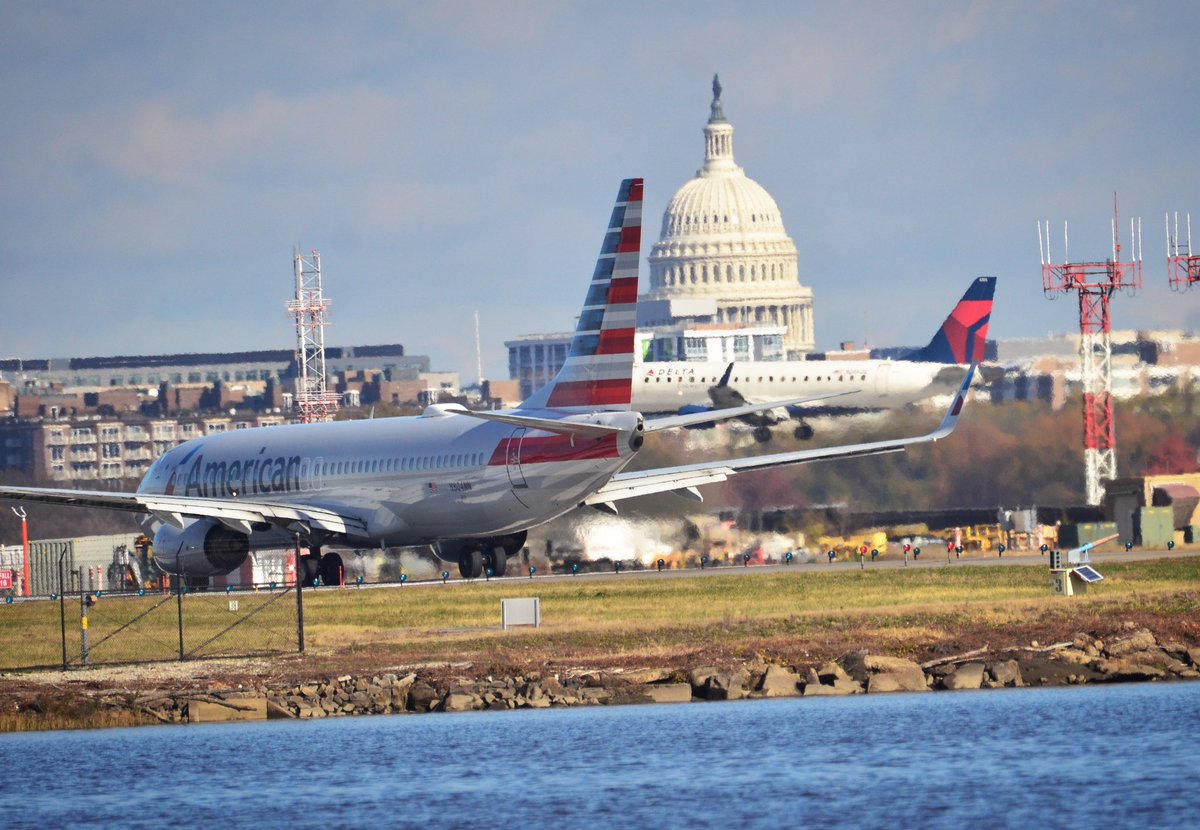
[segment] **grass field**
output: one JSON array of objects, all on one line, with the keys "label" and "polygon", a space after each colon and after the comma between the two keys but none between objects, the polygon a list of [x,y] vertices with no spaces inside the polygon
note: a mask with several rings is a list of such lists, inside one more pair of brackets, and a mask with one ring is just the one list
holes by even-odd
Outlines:
[{"label": "grass field", "polygon": [[[569,580],[485,582],[386,589],[321,589],[304,594],[306,668],[336,670],[429,661],[472,661],[511,665],[558,663],[631,663],[650,660],[760,654],[794,661],[866,645],[908,655],[989,638],[993,645],[1093,628],[1099,633],[1122,618],[1200,638],[1200,557],[1103,565],[1105,580],[1084,597],[1053,597],[1045,568],[1025,566],[973,566],[821,572],[798,566],[788,571],[732,573],[691,579],[622,576],[584,577]],[[59,605],[48,601],[0,606],[0,668],[61,663]],[[114,647],[110,659],[171,659],[178,656],[178,634],[173,600],[150,612]],[[185,596],[189,607],[188,648],[225,627],[233,620],[225,594]],[[542,627],[499,631],[501,598],[540,597]],[[294,648],[294,596],[257,616],[278,651]],[[135,602],[107,597],[91,612],[96,621],[103,607],[110,630],[122,614],[141,613]],[[78,653],[78,601],[67,605],[68,644]],[[137,600],[147,607],[162,598]],[[242,594],[243,615],[251,597]],[[97,622],[92,637],[102,636]]]}]

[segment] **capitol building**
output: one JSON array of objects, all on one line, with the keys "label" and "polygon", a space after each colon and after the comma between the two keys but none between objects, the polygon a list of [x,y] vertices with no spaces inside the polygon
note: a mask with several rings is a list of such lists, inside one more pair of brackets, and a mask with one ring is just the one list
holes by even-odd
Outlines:
[{"label": "capitol building", "polygon": [[[659,238],[648,253],[649,282],[638,301],[636,348],[645,361],[736,361],[802,359],[815,348],[812,289],[800,283],[797,248],[786,232],[776,201],[733,160],[733,125],[724,117],[719,80],[714,76],[710,116],[704,127],[705,159],[696,176],[679,188],[665,210]],[[565,360],[572,333],[524,335],[507,342],[510,378],[520,381],[521,395],[527,397],[554,377]]]},{"label": "capitol building", "polygon": [[649,253],[649,286],[639,301],[638,328],[690,325],[751,329],[769,328],[782,329],[783,351],[791,360],[815,350],[812,289],[800,284],[797,248],[786,232],[776,201],[733,160],[733,126],[724,116],[719,81],[714,77],[710,118],[705,126],[705,160],[695,177],[678,189],[664,212],[660,237]]}]

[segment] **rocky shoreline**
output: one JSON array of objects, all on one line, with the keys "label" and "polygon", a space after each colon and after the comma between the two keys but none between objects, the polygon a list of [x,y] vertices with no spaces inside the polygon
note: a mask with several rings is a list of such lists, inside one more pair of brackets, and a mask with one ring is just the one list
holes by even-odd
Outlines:
[{"label": "rocky shoreline", "polygon": [[435,665],[363,676],[347,675],[278,687],[160,691],[90,690],[85,693],[102,709],[150,722],[189,723],[279,718],[308,719],[357,715],[550,708],[555,707],[822,696],[1123,682],[1200,679],[1200,648],[1173,641],[1160,642],[1150,630],[1126,623],[1118,635],[1105,640],[1080,632],[1071,641],[991,650],[987,647],[923,662],[858,650],[817,666],[788,665],[759,657],[730,664],[687,668],[672,666],[532,672],[510,676],[477,675],[478,667],[468,663]]}]

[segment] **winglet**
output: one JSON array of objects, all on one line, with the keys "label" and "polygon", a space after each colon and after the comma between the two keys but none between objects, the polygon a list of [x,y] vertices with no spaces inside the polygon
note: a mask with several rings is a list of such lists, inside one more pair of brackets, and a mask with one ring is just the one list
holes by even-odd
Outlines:
[{"label": "winglet", "polygon": [[967,394],[975,372],[979,364],[973,362],[968,369],[962,383],[956,393],[953,402],[943,418],[939,427],[932,435],[932,440],[936,440],[949,434],[956,426],[961,412],[965,404]]}]

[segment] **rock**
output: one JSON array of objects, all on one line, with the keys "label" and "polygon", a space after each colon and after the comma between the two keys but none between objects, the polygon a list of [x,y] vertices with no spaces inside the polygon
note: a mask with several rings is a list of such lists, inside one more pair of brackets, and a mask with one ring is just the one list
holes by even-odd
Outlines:
[{"label": "rock", "polygon": [[976,690],[981,688],[984,679],[985,665],[981,662],[970,662],[958,666],[953,672],[942,678],[943,687],[948,690]]},{"label": "rock", "polygon": [[990,669],[991,677],[996,685],[1007,687],[1019,687],[1024,685],[1019,663],[1015,660],[1010,660],[993,663]]},{"label": "rock", "polygon": [[479,700],[475,695],[464,692],[451,692],[444,697],[439,707],[441,711],[448,712],[469,711],[475,708]]},{"label": "rock", "polygon": [[766,669],[758,688],[767,697],[778,697],[795,696],[799,694],[799,687],[800,677],[795,673],[778,665],[770,665]]},{"label": "rock", "polygon": [[688,676],[695,697],[710,700],[737,700],[746,696],[746,684],[750,677],[745,670],[726,671],[711,667],[693,669]]},{"label": "rock", "polygon": [[1113,681],[1142,681],[1160,679],[1166,674],[1163,670],[1154,666],[1139,664],[1126,660],[1099,659],[1091,667],[1103,675],[1103,679]]},{"label": "rock", "polygon": [[652,667],[629,670],[619,675],[624,679],[632,683],[643,684],[649,684],[664,681],[672,678],[675,670],[665,667]]},{"label": "rock", "polygon": [[918,664],[910,660],[884,655],[875,655],[860,651],[845,655],[837,661],[845,670],[849,676],[865,687],[868,693],[890,691],[928,691],[928,685],[924,672]]},{"label": "rock", "polygon": [[834,685],[826,685],[819,682],[805,683],[803,694],[804,697],[821,696],[842,696],[852,694],[847,690]]},{"label": "rock", "polygon": [[407,710],[421,712],[428,711],[437,704],[441,697],[435,689],[423,682],[416,682],[409,688],[407,699]]},{"label": "rock", "polygon": [[1078,665],[1084,665],[1094,660],[1098,653],[1093,654],[1073,647],[1056,650],[1053,658],[1066,662]]},{"label": "rock", "polygon": [[1187,651],[1187,656],[1190,663],[1193,667],[1200,667],[1200,648],[1189,648]]},{"label": "rock", "polygon": [[833,687],[839,694],[860,694],[864,692],[864,686],[860,683],[848,677],[843,678],[839,678],[834,682]]},{"label": "rock", "polygon": [[684,703],[692,701],[692,686],[688,683],[670,683],[650,684],[643,687],[643,691],[654,703]]},{"label": "rock", "polygon": [[695,668],[689,672],[689,681],[694,690],[699,691],[706,687],[709,679],[718,672],[718,668],[709,666]]},{"label": "rock", "polygon": [[923,691],[928,691],[928,686],[924,675],[918,667],[915,675],[911,671],[889,672],[881,672],[870,675],[866,686],[867,693],[873,693],[906,691],[910,692]]},{"label": "rock", "polygon": [[566,695],[567,691],[555,675],[541,682],[542,688],[545,693],[552,696],[559,697]]},{"label": "rock", "polygon": [[710,700],[737,700],[746,697],[745,683],[748,679],[745,671],[718,672],[710,676],[704,688],[704,696]]},{"label": "rock", "polygon": [[851,678],[837,662],[829,662],[820,667],[816,672],[820,682],[831,685],[835,684],[838,679],[845,680]]},{"label": "rock", "polygon": [[1110,658],[1120,657],[1135,652],[1144,651],[1155,648],[1157,644],[1155,637],[1149,630],[1143,628],[1127,636],[1118,639],[1108,644],[1104,652]]}]

